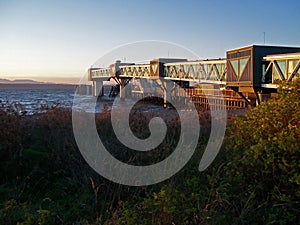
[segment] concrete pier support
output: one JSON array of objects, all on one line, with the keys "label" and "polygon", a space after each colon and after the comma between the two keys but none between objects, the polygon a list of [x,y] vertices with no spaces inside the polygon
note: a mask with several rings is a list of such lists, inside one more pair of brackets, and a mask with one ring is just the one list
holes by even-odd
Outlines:
[{"label": "concrete pier support", "polygon": [[103,87],[102,89],[103,85],[103,81],[101,80],[97,81],[93,81],[93,96],[97,97],[98,96],[103,96]]},{"label": "concrete pier support", "polygon": [[171,99],[171,94],[173,87],[174,84],[173,83],[168,81],[162,80],[163,90],[163,95],[164,99],[163,100],[164,108],[168,107],[167,106],[167,99]]},{"label": "concrete pier support", "polygon": [[120,90],[119,89],[120,93],[119,94],[120,100],[125,100],[126,96],[125,86],[128,85],[129,81],[133,78],[120,78],[114,77],[114,80],[119,84]]},{"label": "concrete pier support", "polygon": [[120,100],[125,100],[126,96],[126,91],[124,90],[126,83],[124,79],[120,79]]}]

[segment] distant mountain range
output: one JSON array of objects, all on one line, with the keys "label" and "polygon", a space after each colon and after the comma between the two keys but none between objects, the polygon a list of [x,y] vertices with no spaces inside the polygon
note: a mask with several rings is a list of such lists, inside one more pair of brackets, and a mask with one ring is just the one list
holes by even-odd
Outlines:
[{"label": "distant mountain range", "polygon": [[3,84],[53,84],[55,83],[41,82],[28,79],[21,79],[15,80],[1,79],[0,77],[0,83]]},{"label": "distant mountain range", "polygon": [[59,84],[47,82],[41,82],[28,79],[11,80],[5,79],[0,79],[0,89],[74,89],[76,85],[70,84]]}]

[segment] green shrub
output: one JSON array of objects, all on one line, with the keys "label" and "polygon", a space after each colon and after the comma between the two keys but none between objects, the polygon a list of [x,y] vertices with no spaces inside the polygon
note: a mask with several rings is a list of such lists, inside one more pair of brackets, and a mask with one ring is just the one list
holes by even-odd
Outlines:
[{"label": "green shrub", "polygon": [[240,220],[244,222],[259,224],[294,224],[299,223],[300,195],[300,103],[299,80],[288,87],[285,83],[279,91],[278,97],[263,103],[249,112],[247,116],[236,120],[227,138],[227,154],[229,162],[226,167],[226,172],[223,179],[228,181],[232,188],[239,187],[236,193],[236,197],[232,196],[233,202],[235,198],[240,199],[240,203],[235,211]]}]

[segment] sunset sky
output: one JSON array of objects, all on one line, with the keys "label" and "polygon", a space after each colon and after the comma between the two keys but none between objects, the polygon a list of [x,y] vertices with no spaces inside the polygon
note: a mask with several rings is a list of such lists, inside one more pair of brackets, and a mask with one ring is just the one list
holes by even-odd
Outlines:
[{"label": "sunset sky", "polygon": [[233,0],[223,1],[212,0],[201,1],[197,0],[193,1],[156,0],[146,1],[139,0],[133,1],[42,1],[0,1],[0,78],[13,79],[32,79],[42,81],[50,81],[60,83],[76,83],[85,73],[90,66],[105,53],[109,52],[114,47],[131,42],[146,40],[162,40],[180,44],[194,51],[202,58],[215,58],[224,57],[227,49],[253,44],[263,44],[263,33],[266,33],[266,45],[277,45],[300,46],[299,12],[300,4],[299,0],[273,1],[260,1],[256,0],[246,1],[237,1]]}]

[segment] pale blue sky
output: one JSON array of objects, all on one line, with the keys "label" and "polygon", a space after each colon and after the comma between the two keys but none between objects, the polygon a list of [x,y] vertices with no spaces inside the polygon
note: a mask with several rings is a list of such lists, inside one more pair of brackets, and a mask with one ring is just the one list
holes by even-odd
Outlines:
[{"label": "pale blue sky", "polygon": [[230,0],[224,1],[211,0],[203,1],[170,1],[155,0],[147,1],[59,1],[0,1],[0,78],[26,78],[61,82],[66,81],[74,82],[86,72],[87,68],[106,52],[115,47],[130,42],[145,40],[160,40],[173,42],[184,46],[192,50],[202,58],[215,58],[224,57],[227,49],[253,44],[263,44],[263,32],[266,32],[266,44],[273,45],[279,45],[300,46],[300,28],[298,22],[300,18],[300,1],[296,0],[274,1],[263,1],[259,0],[243,1]]}]

